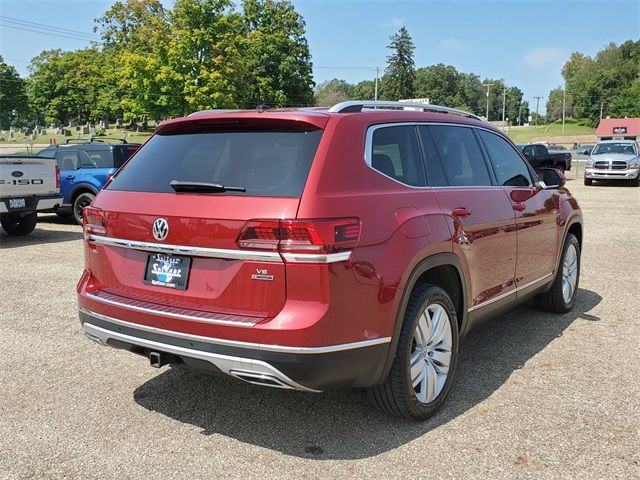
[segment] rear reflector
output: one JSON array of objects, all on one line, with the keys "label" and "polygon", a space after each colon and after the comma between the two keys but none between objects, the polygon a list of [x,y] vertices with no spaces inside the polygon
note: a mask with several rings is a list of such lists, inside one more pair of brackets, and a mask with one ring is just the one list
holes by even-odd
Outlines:
[{"label": "rear reflector", "polygon": [[355,247],[360,235],[360,221],[356,218],[340,218],[338,219],[306,220],[252,220],[246,223],[238,239],[238,244],[241,248],[254,249],[261,249],[291,253],[334,253]]},{"label": "rear reflector", "polygon": [[88,234],[97,234],[101,235],[106,234],[106,225],[102,211],[98,209],[91,207],[86,207],[83,212],[83,226],[85,235],[85,239]]},{"label": "rear reflector", "polygon": [[60,170],[59,166],[57,164],[55,167],[56,185],[56,191],[59,191],[60,187],[61,187]]}]

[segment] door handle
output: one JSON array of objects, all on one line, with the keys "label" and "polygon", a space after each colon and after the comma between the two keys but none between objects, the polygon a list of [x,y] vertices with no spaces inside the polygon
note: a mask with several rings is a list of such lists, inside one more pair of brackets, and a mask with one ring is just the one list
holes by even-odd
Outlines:
[{"label": "door handle", "polygon": [[71,180],[75,178],[75,176],[73,175],[68,175],[66,176],[65,177],[65,178]]},{"label": "door handle", "polygon": [[517,211],[522,211],[526,209],[526,204],[522,203],[518,202],[520,203],[514,203],[513,205],[513,209]]},{"label": "door handle", "polygon": [[472,214],[472,210],[468,208],[464,207],[457,207],[459,208],[455,208],[452,212],[453,217],[466,217],[471,215]]}]

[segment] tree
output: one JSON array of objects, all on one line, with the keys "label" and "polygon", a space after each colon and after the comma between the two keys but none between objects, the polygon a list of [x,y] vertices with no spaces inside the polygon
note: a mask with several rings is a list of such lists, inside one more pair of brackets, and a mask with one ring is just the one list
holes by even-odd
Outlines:
[{"label": "tree", "polygon": [[12,66],[5,63],[3,57],[0,55],[0,129],[7,130],[10,126],[14,125],[16,120],[27,113],[28,107],[25,84],[24,80],[20,77],[16,69]]},{"label": "tree", "polygon": [[347,100],[353,97],[354,86],[343,80],[334,79],[332,80],[323,82],[316,87],[315,94],[316,105],[321,106],[330,107],[336,104]]},{"label": "tree", "polygon": [[243,44],[242,52],[245,62],[240,78],[242,97],[238,99],[241,106],[251,107],[258,103],[265,103],[271,106],[300,105],[309,105],[313,103],[313,83],[311,57],[305,34],[305,22],[289,0],[244,0],[243,10],[246,34]]},{"label": "tree", "polygon": [[360,82],[353,86],[351,93],[350,99],[357,100],[375,100],[375,81],[371,80],[365,80]]},{"label": "tree", "polygon": [[44,51],[33,59],[28,67],[30,74],[28,81],[28,96],[35,120],[39,123],[59,122],[64,123],[74,120],[82,122],[110,116],[114,105],[108,86],[109,78],[105,64],[105,56],[93,47],[87,49],[68,52],[53,50]]},{"label": "tree", "polygon": [[414,96],[414,85],[415,75],[413,53],[415,48],[411,38],[405,27],[401,27],[397,33],[390,37],[391,41],[387,48],[392,49],[392,54],[387,57],[387,65],[382,83],[382,93],[385,98],[391,100],[395,100],[411,98]]}]

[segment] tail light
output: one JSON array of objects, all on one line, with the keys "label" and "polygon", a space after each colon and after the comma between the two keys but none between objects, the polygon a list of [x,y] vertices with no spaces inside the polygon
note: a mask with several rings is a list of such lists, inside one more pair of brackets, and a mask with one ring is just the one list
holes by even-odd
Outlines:
[{"label": "tail light", "polygon": [[58,165],[56,163],[55,169],[56,187],[57,190],[59,190],[61,186],[60,171],[60,169]]},{"label": "tail light", "polygon": [[86,207],[83,212],[83,226],[86,239],[89,234],[97,234],[101,235],[106,234],[106,224],[102,210],[96,208],[90,207]]},{"label": "tail light", "polygon": [[355,247],[359,239],[360,233],[360,221],[356,218],[341,218],[337,219],[307,220],[293,220],[289,219],[277,220],[252,220],[246,223],[238,239],[238,245],[242,248],[271,250],[286,253],[335,253]]}]

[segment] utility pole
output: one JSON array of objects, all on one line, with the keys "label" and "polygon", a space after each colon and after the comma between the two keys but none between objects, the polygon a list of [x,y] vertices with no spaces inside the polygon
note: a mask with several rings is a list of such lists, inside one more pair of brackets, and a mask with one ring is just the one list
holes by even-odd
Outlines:
[{"label": "utility pole", "polygon": [[602,120],[603,114],[604,101],[601,101],[600,116],[600,120]]},{"label": "utility pole", "polygon": [[522,105],[522,101],[520,101],[518,115],[518,126],[520,126],[521,122],[521,115]]},{"label": "utility pole", "polygon": [[505,121],[506,103],[506,86],[503,91],[503,100],[502,119],[503,124]]},{"label": "utility pole", "polygon": [[562,128],[563,134],[565,131],[565,118],[566,98],[566,86],[564,90],[563,88],[563,98],[562,117]]},{"label": "utility pole", "polygon": [[482,84],[487,87],[486,100],[486,120],[488,123],[489,119],[489,91],[491,86],[495,84],[492,83]]},{"label": "utility pole", "polygon": [[375,68],[376,74],[375,81],[375,85],[374,100],[377,101],[378,99],[378,91],[379,67],[377,67]]},{"label": "utility pole", "polygon": [[536,114],[535,125],[537,128],[538,124],[538,116],[539,100],[543,97],[539,96],[535,96],[532,98],[536,99]]}]

